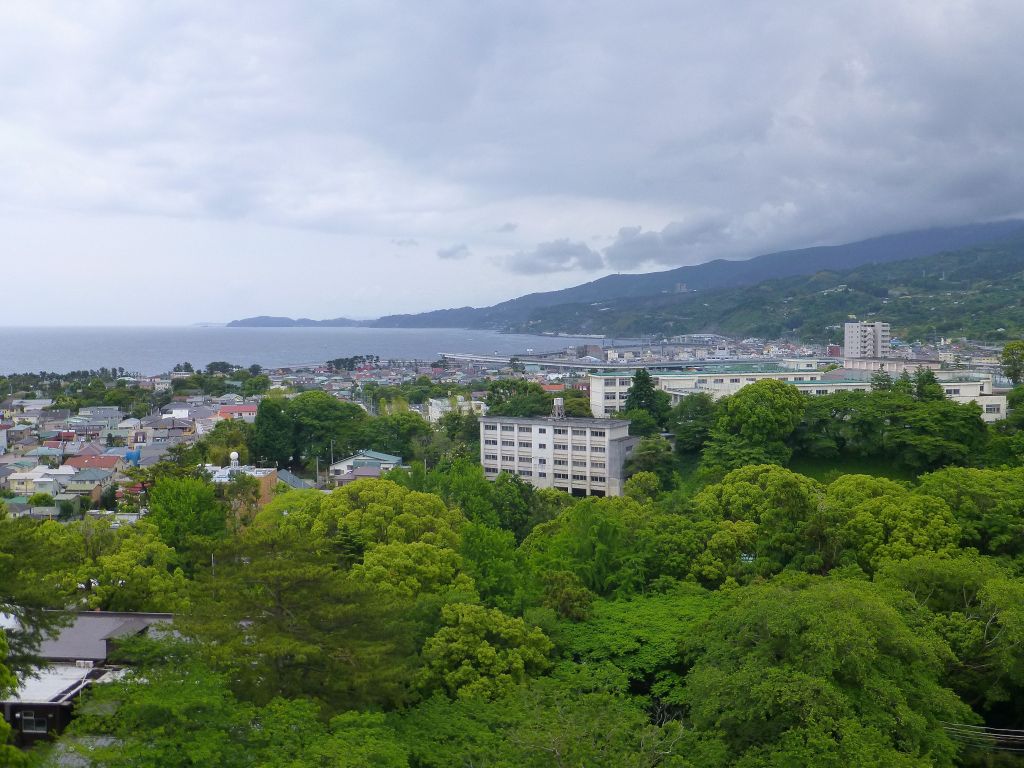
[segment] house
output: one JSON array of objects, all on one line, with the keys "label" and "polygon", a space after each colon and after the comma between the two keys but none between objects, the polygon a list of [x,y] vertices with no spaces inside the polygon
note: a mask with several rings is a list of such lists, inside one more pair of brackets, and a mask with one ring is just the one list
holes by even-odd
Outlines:
[{"label": "house", "polygon": [[39,465],[31,470],[13,473],[8,476],[7,483],[9,490],[16,494],[30,496],[36,493],[43,492],[53,495],[59,493],[63,486],[75,473],[75,469],[64,466],[52,468],[43,465]]},{"label": "house", "polygon": [[29,458],[37,459],[40,463],[59,464],[63,458],[64,452],[62,448],[54,447],[45,444],[27,451],[24,455]]},{"label": "house", "polygon": [[224,405],[218,411],[216,416],[217,420],[240,420],[250,424],[254,423],[258,408],[256,405],[240,405]]},{"label": "house", "polygon": [[332,473],[331,480],[338,486],[344,486],[359,479],[378,479],[382,476],[383,471],[380,465],[368,465],[366,466],[357,466],[348,471],[338,475]]},{"label": "house", "polygon": [[299,477],[288,470],[284,469],[277,469],[278,482],[282,482],[294,489],[311,489],[315,487],[314,482]]},{"label": "house", "polygon": [[126,467],[126,463],[123,457],[116,455],[103,454],[101,455],[80,455],[69,458],[63,466],[72,468],[75,470],[81,470],[89,468],[108,470],[117,473],[123,472]]},{"label": "house", "polygon": [[[169,625],[173,620],[173,614],[157,613],[104,612],[78,612],[71,624],[42,642],[38,655],[48,665],[35,670],[21,680],[17,688],[0,703],[3,716],[14,731],[15,745],[24,747],[59,734],[71,721],[74,704],[84,689],[94,684],[116,680],[123,672],[123,667],[115,662],[118,642],[154,631],[162,625]],[[22,628],[14,616],[0,615],[0,627],[10,634],[20,632]]]},{"label": "house", "polygon": [[336,482],[358,467],[373,467],[377,469],[377,476],[401,465],[402,461],[401,457],[365,449],[354,455],[331,464],[329,468],[329,476],[332,481]]},{"label": "house", "polygon": [[162,408],[161,411],[163,417],[181,419],[189,419],[191,416],[190,411],[191,409],[188,403],[180,402],[172,402]]},{"label": "house", "polygon": [[88,498],[88,504],[98,504],[105,489],[113,483],[113,471],[97,468],[84,468],[71,477],[64,487],[65,492]]}]

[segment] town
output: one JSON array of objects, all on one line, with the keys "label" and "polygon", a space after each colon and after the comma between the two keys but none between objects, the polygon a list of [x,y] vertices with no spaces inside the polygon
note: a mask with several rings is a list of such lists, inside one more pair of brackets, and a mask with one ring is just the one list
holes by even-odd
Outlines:
[{"label": "town", "polygon": [[[894,377],[930,370],[950,401],[978,404],[983,421],[994,422],[1006,418],[1007,392],[1013,385],[1002,373],[998,348],[951,341],[936,345],[906,344],[891,338],[887,323],[850,322],[846,324],[844,344],[818,347],[752,339],[734,340],[707,334],[608,347],[593,343],[542,356],[527,353],[509,358],[451,353],[434,362],[381,360],[371,355],[339,359],[306,368],[267,370],[215,363],[197,374],[187,362],[163,376],[116,376],[102,385],[130,406],[87,405],[72,412],[66,396],[46,397],[46,391],[63,386],[59,376],[39,381],[35,391],[17,393],[0,402],[0,487],[9,515],[67,520],[88,513],[129,521],[139,512],[119,503],[133,486],[130,470],[158,463],[174,446],[195,444],[224,421],[254,425],[260,402],[268,396],[291,398],[302,392],[318,390],[363,409],[368,415],[411,413],[434,427],[450,412],[487,417],[490,383],[512,380],[533,383],[550,396],[584,398],[590,407],[577,426],[594,436],[593,425],[622,411],[636,370],[650,370],[655,387],[667,394],[673,407],[691,394],[706,393],[716,400],[766,378],[786,382],[808,396],[871,390],[872,377],[881,372]],[[489,477],[507,470],[538,486],[599,495],[621,493],[628,446],[599,458],[562,455],[557,441],[497,445],[488,433],[500,425],[490,418],[480,424],[480,461]],[[295,488],[330,488],[359,478],[376,477],[412,458],[363,448],[352,456],[317,455],[306,478],[280,466],[208,464],[207,471],[218,484],[241,472],[259,478],[266,499],[278,481]],[[579,408],[567,414],[543,414],[536,426],[563,419],[569,427],[582,416]],[[521,422],[517,431],[527,432],[531,425]]]}]

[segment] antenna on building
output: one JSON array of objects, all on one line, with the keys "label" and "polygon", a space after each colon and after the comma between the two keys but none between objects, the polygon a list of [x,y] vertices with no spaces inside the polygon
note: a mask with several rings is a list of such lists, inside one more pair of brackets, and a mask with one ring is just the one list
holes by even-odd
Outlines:
[{"label": "antenna on building", "polygon": [[565,417],[564,398],[560,397],[555,397],[553,400],[552,417],[558,419],[564,419]]}]

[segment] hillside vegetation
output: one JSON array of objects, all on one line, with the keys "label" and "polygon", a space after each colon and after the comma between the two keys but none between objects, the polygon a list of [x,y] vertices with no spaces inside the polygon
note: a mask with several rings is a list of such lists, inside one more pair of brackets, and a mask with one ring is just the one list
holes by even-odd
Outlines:
[{"label": "hillside vegetation", "polygon": [[539,332],[553,330],[616,335],[653,334],[670,335],[694,332],[718,332],[738,336],[777,337],[790,335],[805,340],[822,341],[839,339],[841,324],[852,317],[860,319],[884,319],[892,324],[894,334],[910,338],[949,336],[999,340],[1024,335],[1024,237],[997,244],[903,261],[868,265],[845,271],[823,271],[818,274],[767,281],[751,286],[559,306],[535,311],[530,319],[516,326],[515,330]]}]

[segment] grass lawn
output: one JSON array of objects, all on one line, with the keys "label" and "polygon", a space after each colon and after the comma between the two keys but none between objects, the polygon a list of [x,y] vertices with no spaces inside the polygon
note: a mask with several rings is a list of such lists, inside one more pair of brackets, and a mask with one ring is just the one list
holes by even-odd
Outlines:
[{"label": "grass lawn", "polygon": [[917,478],[915,473],[877,458],[845,457],[827,460],[796,455],[789,463],[789,469],[827,484],[841,475],[852,474],[861,474],[882,477],[902,481],[911,481]]}]

